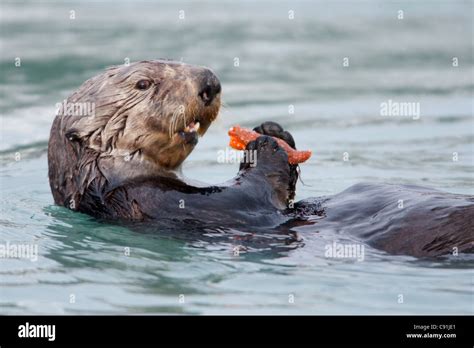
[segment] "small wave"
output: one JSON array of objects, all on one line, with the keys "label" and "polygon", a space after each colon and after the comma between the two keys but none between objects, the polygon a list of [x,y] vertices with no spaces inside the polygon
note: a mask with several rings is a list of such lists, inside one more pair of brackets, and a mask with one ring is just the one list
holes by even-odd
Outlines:
[{"label": "small wave", "polygon": [[11,162],[16,161],[41,157],[47,153],[47,148],[48,144],[47,141],[39,141],[29,144],[21,145],[17,145],[12,147],[7,150],[0,151],[0,165],[4,165]]}]

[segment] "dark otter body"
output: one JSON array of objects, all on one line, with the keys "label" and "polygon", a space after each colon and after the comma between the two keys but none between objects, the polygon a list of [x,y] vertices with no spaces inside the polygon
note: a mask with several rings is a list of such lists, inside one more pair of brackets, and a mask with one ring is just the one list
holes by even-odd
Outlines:
[{"label": "dark otter body", "polygon": [[468,196],[454,195],[419,187],[407,186],[359,184],[335,196],[301,201],[292,206],[298,168],[289,165],[287,155],[269,135],[280,137],[294,147],[294,142],[290,134],[274,123],[268,122],[255,129],[263,136],[248,145],[246,149],[256,151],[258,160],[256,168],[244,163],[233,180],[218,186],[198,186],[187,183],[180,175],[180,165],[193,149],[198,139],[198,135],[203,135],[217,115],[220,104],[220,83],[209,69],[164,61],[145,61],[122,67],[115,67],[86,82],[68,99],[68,103],[95,103],[94,115],[73,116],[61,114],[56,117],[52,127],[48,152],[50,186],[56,203],[107,220],[144,221],[157,226],[190,222],[204,225],[251,230],[256,233],[263,230],[313,232],[350,235],[377,248],[396,254],[408,254],[416,256],[434,256],[454,252],[473,252],[474,198]]},{"label": "dark otter body", "polygon": [[299,230],[303,232],[308,230],[352,236],[367,243],[372,246],[394,254],[406,254],[416,256],[434,256],[452,253],[474,251],[474,197],[470,196],[451,194],[423,187],[410,185],[398,185],[361,183],[353,186],[338,194],[322,200],[318,199],[312,199],[299,202],[302,207],[309,207],[317,203],[321,204],[321,208],[324,212],[324,218],[317,220],[313,226],[306,226]]}]

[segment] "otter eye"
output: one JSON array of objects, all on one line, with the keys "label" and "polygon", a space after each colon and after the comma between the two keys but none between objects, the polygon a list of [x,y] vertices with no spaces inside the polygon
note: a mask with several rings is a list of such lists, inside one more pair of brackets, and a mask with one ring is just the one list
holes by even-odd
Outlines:
[{"label": "otter eye", "polygon": [[151,81],[147,80],[141,80],[137,82],[136,87],[137,89],[142,90],[147,90],[151,85],[152,84]]}]

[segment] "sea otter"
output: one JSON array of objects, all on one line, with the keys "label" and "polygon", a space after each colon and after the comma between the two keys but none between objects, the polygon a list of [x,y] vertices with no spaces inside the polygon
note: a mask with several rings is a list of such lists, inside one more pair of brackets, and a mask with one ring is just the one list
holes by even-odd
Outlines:
[{"label": "sea otter", "polygon": [[[219,80],[210,69],[164,60],[154,60],[113,67],[87,81],[69,97],[65,105],[88,105],[89,114],[70,114],[63,109],[58,112],[51,129],[48,150],[49,180],[55,203],[108,221],[143,222],[154,224],[178,224],[188,221],[198,224],[250,229],[256,231],[284,228],[290,230],[294,227],[304,233],[329,231],[334,234],[346,234],[372,246],[394,254],[404,254],[416,256],[435,256],[455,252],[473,252],[474,197],[451,194],[420,187],[401,185],[359,184],[335,196],[307,199],[293,204],[298,173],[297,166],[288,164],[288,155],[278,145],[273,136],[285,140],[291,147],[296,148],[294,138],[277,123],[267,121],[253,130],[263,135],[247,145],[247,150],[256,152],[258,160],[256,167],[243,162],[236,177],[223,184],[212,186],[188,181],[181,173],[181,165],[216,118],[220,107],[221,87]],[[401,209],[399,201],[405,202]]]}]

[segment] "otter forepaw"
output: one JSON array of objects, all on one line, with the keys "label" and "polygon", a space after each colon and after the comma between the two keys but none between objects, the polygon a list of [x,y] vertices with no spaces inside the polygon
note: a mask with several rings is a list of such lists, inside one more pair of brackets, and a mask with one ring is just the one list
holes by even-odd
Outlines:
[{"label": "otter forepaw", "polygon": [[295,144],[294,138],[289,132],[284,130],[277,122],[267,121],[256,127],[253,130],[258,133],[279,138],[283,140],[294,149],[296,149]]},{"label": "otter forepaw", "polygon": [[244,161],[240,166],[240,170],[250,171],[251,175],[255,175],[259,177],[264,178],[267,183],[269,183],[275,195],[276,203],[282,209],[288,205],[289,201],[293,199],[294,193],[292,190],[292,182],[291,167],[288,163],[288,156],[285,150],[280,147],[275,139],[269,136],[262,135],[255,140],[247,144]]},{"label": "otter forepaw", "polygon": [[240,166],[240,170],[257,167],[267,172],[272,172],[276,168],[286,168],[288,164],[288,155],[278,144],[272,137],[263,135],[259,137],[254,141],[249,142],[246,147],[244,154],[244,159]]},{"label": "otter forepaw", "polygon": [[[256,127],[253,130],[263,135],[273,136],[283,140],[290,146],[294,149],[296,149],[295,141],[292,135],[287,131],[285,131],[281,125],[275,122],[271,121],[267,121]],[[290,168],[289,189],[290,195],[289,193],[290,200],[293,200],[295,195],[296,185],[298,178],[298,165],[291,165],[290,163],[289,168]]]}]

